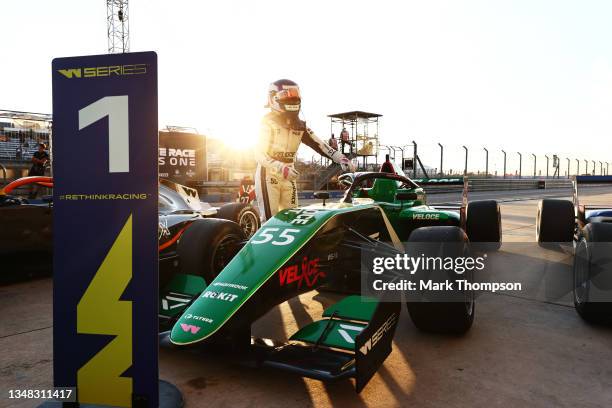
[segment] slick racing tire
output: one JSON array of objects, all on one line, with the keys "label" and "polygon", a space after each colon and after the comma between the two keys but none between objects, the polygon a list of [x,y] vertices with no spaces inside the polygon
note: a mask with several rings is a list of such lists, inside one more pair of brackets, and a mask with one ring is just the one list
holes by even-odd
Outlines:
[{"label": "slick racing tire", "polygon": [[572,202],[567,200],[551,199],[544,199],[539,202],[536,223],[536,234],[537,242],[541,244],[548,243],[567,243],[573,240],[575,225],[575,217],[574,206]]},{"label": "slick racing tire", "polygon": [[501,212],[498,202],[494,200],[485,200],[481,201],[475,201],[468,204],[466,212],[466,232],[471,243],[478,243],[473,246],[479,249],[491,251],[496,251],[501,247],[502,237]]},{"label": "slick racing tire", "polygon": [[209,286],[212,281],[230,261],[237,252],[241,243],[246,239],[241,227],[233,221],[212,218],[196,220],[185,230],[177,244],[177,252],[179,259],[181,273],[202,276]]},{"label": "slick racing tire", "polygon": [[575,309],[586,322],[612,324],[612,224],[602,223],[590,223],[580,232],[575,254],[573,269],[574,285],[573,292]]},{"label": "slick racing tire", "polygon": [[250,204],[244,203],[230,203],[220,207],[216,217],[228,220],[233,221],[241,226],[245,234],[246,238],[252,237],[261,225],[260,216],[258,210]]},{"label": "slick racing tire", "polygon": [[[417,328],[423,331],[447,334],[462,334],[468,331],[473,324],[475,309],[475,297],[473,291],[461,291],[456,287],[453,292],[443,294],[444,301],[432,301],[427,293],[421,293],[406,303],[410,317]],[[426,257],[456,258],[466,256],[468,251],[468,239],[464,231],[457,227],[451,226],[417,228],[411,233],[407,245],[407,250],[411,253],[422,254]],[[473,273],[466,272],[462,275],[458,275],[453,271],[448,272],[444,271],[434,272],[419,270],[413,275],[417,278],[417,286],[421,280],[430,280],[441,283],[447,280],[453,281],[458,278],[473,282]]]}]

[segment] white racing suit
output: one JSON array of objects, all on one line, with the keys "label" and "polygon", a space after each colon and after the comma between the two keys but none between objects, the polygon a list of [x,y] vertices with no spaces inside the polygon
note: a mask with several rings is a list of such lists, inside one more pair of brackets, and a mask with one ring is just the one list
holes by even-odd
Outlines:
[{"label": "white racing suit", "polygon": [[312,130],[308,128],[304,122],[298,119],[291,121],[279,113],[271,112],[262,119],[259,142],[256,153],[256,159],[258,163],[255,178],[256,197],[262,220],[267,220],[283,209],[296,207],[298,205],[296,180],[287,179],[282,176],[283,167],[288,165],[293,166],[297,150],[302,142],[320,154],[338,163],[344,158],[342,154],[317,137]]}]

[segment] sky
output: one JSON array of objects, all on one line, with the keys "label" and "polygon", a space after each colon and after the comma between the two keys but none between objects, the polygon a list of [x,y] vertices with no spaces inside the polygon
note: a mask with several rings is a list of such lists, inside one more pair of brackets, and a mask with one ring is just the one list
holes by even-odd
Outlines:
[{"label": "sky", "polygon": [[[502,148],[507,152],[509,173],[518,168],[518,152],[522,153],[524,175],[533,171],[533,154],[537,155],[538,171],[545,172],[546,155],[561,155],[563,173],[569,156],[574,173],[577,159],[583,159],[612,162],[612,1],[517,0],[511,1],[442,0],[434,1],[286,1],[185,1],[131,0],[129,12],[131,51],[157,51],[159,60],[159,128],[169,125],[190,126],[245,150],[255,144],[269,83],[280,78],[291,78],[301,86],[303,105],[302,117],[317,134],[326,140],[330,133],[328,114],[360,109],[381,114],[380,143],[401,146],[417,142],[420,155],[429,166],[439,166],[439,143],[443,143],[446,169],[463,167],[464,145],[468,148],[468,168],[484,169],[485,147],[490,151],[489,171],[502,171]],[[0,65],[0,109],[51,112],[51,60],[56,57],[106,53],[106,1],[98,0],[15,1],[3,2],[1,31],[3,61]],[[304,147],[300,154],[308,159],[315,153]]]}]

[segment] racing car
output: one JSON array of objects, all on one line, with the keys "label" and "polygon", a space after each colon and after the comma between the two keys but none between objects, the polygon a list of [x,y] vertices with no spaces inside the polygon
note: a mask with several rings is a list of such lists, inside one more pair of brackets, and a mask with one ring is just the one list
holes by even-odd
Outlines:
[{"label": "racing car", "polygon": [[[238,230],[229,231],[230,224],[223,220],[197,220],[182,236],[176,245],[183,268],[160,293],[160,317],[167,320],[170,328],[162,342],[178,348],[199,347],[231,351],[231,355],[239,354],[257,366],[274,367],[304,376],[326,381],[355,378],[356,392],[361,391],[389,354],[401,307],[399,302],[383,302],[374,297],[350,295],[324,310],[321,319],[302,327],[285,342],[251,337],[251,325],[273,307],[291,298],[340,279],[359,279],[361,274],[361,251],[365,249],[391,254],[409,251],[413,243],[426,242],[434,244],[438,255],[462,256],[445,252],[445,244],[465,247],[469,241],[484,242],[499,248],[501,237],[500,207],[496,201],[477,201],[467,204],[467,185],[460,206],[433,207],[426,204],[426,194],[422,188],[403,174],[381,171],[342,175],[340,181],[349,187],[339,202],[330,203],[328,192],[315,193],[319,203],[281,211],[262,225],[256,234],[241,245],[237,252],[219,272],[211,271],[199,261],[224,244],[223,237],[229,232],[236,235]],[[460,292],[454,302],[406,302],[412,322],[421,330],[446,333],[465,333],[473,324],[475,307],[473,293]]]},{"label": "racing car", "polygon": [[[39,267],[47,271],[51,269],[52,238],[52,196],[44,196],[38,200],[26,199],[12,193],[17,189],[34,183],[49,188],[53,188],[53,179],[49,177],[24,177],[10,183],[0,190],[0,223],[2,230],[0,237],[0,255],[6,267],[10,263],[22,268],[25,261],[36,260]],[[240,230],[240,239],[242,240],[253,235],[260,225],[259,213],[252,205],[241,203],[230,203],[217,208],[200,201],[197,190],[160,178],[158,195],[160,282],[164,283],[175,271],[178,266],[178,260],[176,252],[176,242],[185,230],[196,220],[218,218],[232,221],[236,224],[231,228]]]},{"label": "racing car", "polygon": [[576,311],[585,321],[597,323],[612,323],[612,205],[586,205],[581,203],[579,199],[577,179],[573,179],[573,201],[558,199],[545,199],[540,201],[538,207],[536,229],[537,242],[546,247],[553,245],[571,243],[573,251],[573,299]]}]

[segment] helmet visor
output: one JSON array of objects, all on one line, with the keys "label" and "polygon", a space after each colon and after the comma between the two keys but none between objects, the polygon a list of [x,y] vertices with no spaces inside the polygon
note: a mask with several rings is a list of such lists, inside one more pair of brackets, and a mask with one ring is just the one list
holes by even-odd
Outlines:
[{"label": "helmet visor", "polygon": [[299,88],[291,88],[283,89],[277,92],[274,97],[276,101],[282,104],[289,105],[299,105],[301,102],[301,98]]}]

